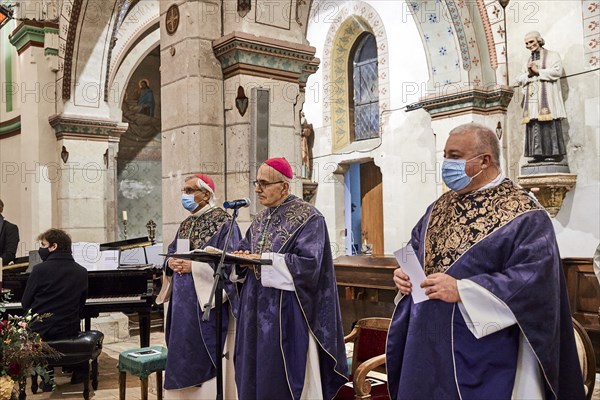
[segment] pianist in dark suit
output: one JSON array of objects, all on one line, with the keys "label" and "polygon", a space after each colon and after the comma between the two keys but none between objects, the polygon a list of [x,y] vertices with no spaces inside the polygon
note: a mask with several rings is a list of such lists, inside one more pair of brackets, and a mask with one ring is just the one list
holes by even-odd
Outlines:
[{"label": "pianist in dark suit", "polygon": [[0,198],[0,257],[4,266],[15,260],[19,239],[19,231],[17,225],[11,223],[3,218],[2,213],[4,208],[4,204]]},{"label": "pianist in dark suit", "polygon": [[37,236],[42,245],[38,251],[43,262],[34,267],[28,279],[25,291],[22,298],[23,309],[30,309],[35,313],[53,313],[35,328],[45,340],[54,340],[76,336],[80,330],[80,316],[83,310],[87,296],[88,286],[88,274],[86,269],[74,261],[71,248],[71,239],[67,233],[58,229],[51,229]]},{"label": "pianist in dark suit", "polygon": [[[213,284],[214,266],[206,263],[173,258],[167,258],[165,271],[172,277],[170,298],[165,329],[165,337],[168,348],[167,362],[165,373],[165,399],[214,399],[216,395],[215,377],[216,373],[214,362],[216,356],[215,311],[211,312],[209,321],[202,321],[203,305],[207,303]],[[190,214],[180,225],[175,238],[168,248],[168,254],[203,248],[209,246],[222,249],[231,223],[231,217],[222,208],[216,207],[214,194],[215,188],[213,180],[208,175],[198,174],[186,178],[182,192],[182,205]],[[226,282],[227,302],[224,298],[223,313],[223,344],[233,355],[234,336],[234,319],[229,312],[237,298],[233,284]],[[233,357],[229,357],[228,362],[224,362],[224,399],[237,398],[233,376],[230,372],[233,368],[232,361]],[[234,224],[229,249],[235,249],[241,237],[239,228]]]},{"label": "pianist in dark suit", "polygon": [[[41,246],[38,251],[43,262],[33,267],[21,300],[24,311],[30,309],[37,314],[51,313],[51,316],[36,324],[32,324],[32,329],[40,333],[42,339],[46,341],[50,340],[65,339],[76,336],[80,330],[80,318],[86,301],[88,289],[88,274],[86,269],[73,260],[71,245],[71,239],[67,233],[58,229],[50,229],[38,236]],[[73,383],[82,380],[75,371],[72,379]]]}]

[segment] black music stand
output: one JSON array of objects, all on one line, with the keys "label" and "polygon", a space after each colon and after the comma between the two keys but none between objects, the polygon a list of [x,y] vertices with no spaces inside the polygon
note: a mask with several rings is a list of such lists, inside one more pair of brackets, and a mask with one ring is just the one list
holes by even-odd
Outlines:
[{"label": "black music stand", "polygon": [[[187,254],[171,254],[165,256],[203,262],[218,262],[214,275],[214,281],[210,296],[204,307],[203,321],[208,321],[213,299],[215,297],[216,332],[216,352],[222,352],[222,294],[225,278],[223,268],[222,268],[225,261],[229,263],[242,264],[267,265],[272,264],[272,260],[251,260],[226,253],[233,229],[233,227],[238,215],[238,209],[234,209],[233,216],[226,238],[223,251],[219,254],[195,251]],[[223,354],[216,356],[216,370],[217,400],[223,400],[223,385],[222,364]],[[216,297],[214,293],[220,293]]]}]

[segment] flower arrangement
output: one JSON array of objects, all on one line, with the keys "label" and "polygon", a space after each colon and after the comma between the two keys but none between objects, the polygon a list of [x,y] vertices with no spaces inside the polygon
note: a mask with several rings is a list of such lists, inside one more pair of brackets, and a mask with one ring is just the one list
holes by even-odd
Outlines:
[{"label": "flower arrangement", "polygon": [[50,377],[46,369],[48,358],[56,358],[61,354],[55,350],[43,341],[38,333],[31,330],[31,324],[40,321],[49,315],[32,314],[29,310],[24,316],[17,316],[9,315],[7,319],[0,321],[0,400],[10,400],[17,388],[19,382],[24,383],[27,377],[36,374],[42,377],[45,382],[50,382]]}]

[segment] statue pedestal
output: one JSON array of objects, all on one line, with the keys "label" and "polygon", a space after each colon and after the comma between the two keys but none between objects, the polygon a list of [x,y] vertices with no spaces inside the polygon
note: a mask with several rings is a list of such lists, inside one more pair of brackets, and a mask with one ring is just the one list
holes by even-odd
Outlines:
[{"label": "statue pedestal", "polygon": [[[530,172],[526,175],[524,174],[518,177],[518,183],[523,187],[533,193],[540,203],[549,213],[551,217],[555,217],[562,206],[566,193],[575,186],[577,175],[573,174],[556,172],[552,173],[532,173],[533,169],[526,168],[536,166],[536,171],[545,170],[552,170],[552,168],[557,168],[562,166],[556,163],[539,163],[522,167],[521,172]],[[543,165],[541,164],[553,164],[551,165]],[[568,172],[568,166],[565,165]]]},{"label": "statue pedestal", "polygon": [[307,179],[302,179],[303,191],[303,198],[306,202],[310,202],[314,196],[317,188],[319,183],[311,181]]},{"label": "statue pedestal", "polygon": [[560,162],[535,162],[537,163],[530,162],[526,164],[521,167],[521,176],[526,176],[546,174],[569,174],[570,170],[568,165],[566,161],[562,161]]}]

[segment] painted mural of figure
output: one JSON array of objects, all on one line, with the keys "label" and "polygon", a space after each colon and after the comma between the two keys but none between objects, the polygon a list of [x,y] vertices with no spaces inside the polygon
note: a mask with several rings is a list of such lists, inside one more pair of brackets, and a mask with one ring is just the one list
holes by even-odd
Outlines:
[{"label": "painted mural of figure", "polygon": [[155,103],[153,92],[151,88],[149,87],[149,83],[147,79],[142,79],[139,83],[139,92],[138,105],[140,108],[140,113],[154,117]]},{"label": "painted mural of figure", "polygon": [[545,42],[539,32],[533,31],[525,35],[525,45],[531,54],[522,72],[517,78],[517,84],[523,88],[524,97],[522,104],[523,110],[522,123],[526,125],[526,134],[524,156],[534,158],[529,162],[541,162],[546,160],[558,162],[562,160],[566,152],[562,130],[562,119],[567,118],[560,85],[560,78],[563,73],[562,60],[558,53],[543,48]]}]

